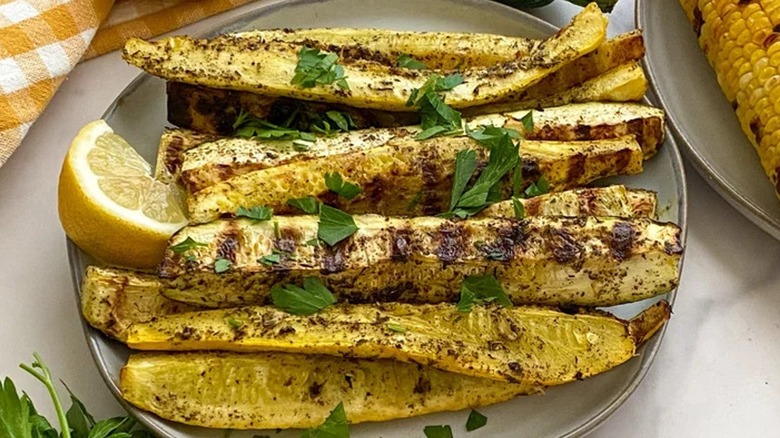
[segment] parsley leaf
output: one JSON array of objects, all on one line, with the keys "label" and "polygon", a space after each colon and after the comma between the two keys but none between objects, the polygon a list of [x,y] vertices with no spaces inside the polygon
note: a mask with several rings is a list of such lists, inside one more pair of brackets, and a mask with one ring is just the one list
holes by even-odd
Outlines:
[{"label": "parsley leaf", "polygon": [[271,297],[274,305],[286,312],[297,315],[311,315],[337,302],[329,289],[316,277],[305,277],[303,283],[303,288],[290,284],[281,287],[276,285],[271,291]]},{"label": "parsley leaf", "polygon": [[514,213],[516,219],[523,219],[525,216],[525,212],[523,203],[518,198],[513,196],[511,199],[513,207]]},{"label": "parsley leaf", "polygon": [[226,319],[226,322],[234,329],[239,329],[244,325],[243,321],[239,320],[234,317],[231,316]]},{"label": "parsley leaf", "polygon": [[403,325],[392,323],[387,323],[387,328],[392,331],[395,332],[400,333],[404,333],[408,330]]},{"label": "parsley leaf", "polygon": [[312,429],[305,430],[301,436],[301,438],[349,438],[349,430],[346,413],[342,402],[340,402],[330,413],[322,425]]},{"label": "parsley leaf", "polygon": [[309,196],[310,197],[288,199],[286,203],[289,206],[299,209],[307,214],[318,214],[320,210],[320,202],[313,197]]},{"label": "parsley leaf", "polygon": [[488,303],[494,301],[505,307],[512,307],[513,305],[496,279],[494,275],[484,275],[482,276],[470,276],[465,278],[462,283],[460,300],[456,306],[457,310],[462,313],[469,313],[475,304]]},{"label": "parsley leaf", "polygon": [[360,194],[362,190],[360,187],[352,183],[345,181],[340,173],[336,172],[332,173],[326,173],[324,177],[327,188],[338,195],[347,199],[347,200],[351,200]]},{"label": "parsley leaf", "polygon": [[358,229],[351,215],[340,210],[326,205],[321,205],[320,210],[318,234],[318,238],[323,241],[332,246],[354,234]]},{"label": "parsley leaf", "polygon": [[30,431],[31,427],[30,422],[30,406],[27,402],[26,396],[19,395],[13,383],[10,378],[6,377],[4,382],[0,382],[0,435],[8,437],[18,437],[23,438],[30,437]]},{"label": "parsley leaf", "polygon": [[463,192],[465,186],[471,178],[475,164],[471,154],[459,153],[456,157],[456,169],[453,185],[450,212],[444,216],[455,216],[464,218],[477,213],[490,204],[496,202],[500,196],[500,180],[519,164],[519,148],[513,143],[509,134],[504,134],[490,150],[488,162],[472,187]]},{"label": "parsley leaf", "polygon": [[463,131],[461,113],[447,105],[444,101],[442,93],[450,90],[465,81],[461,75],[455,74],[444,77],[435,74],[430,76],[421,88],[412,90],[406,105],[418,108],[421,116],[421,125],[422,131],[414,138],[421,140],[443,135],[455,134]]},{"label": "parsley leaf", "polygon": [[223,273],[227,271],[231,268],[232,264],[233,263],[229,260],[225,258],[217,258],[214,264],[214,271],[217,273]]},{"label": "parsley leaf", "polygon": [[344,75],[344,71],[342,66],[337,64],[338,60],[338,55],[333,53],[323,52],[318,49],[305,46],[298,51],[299,60],[295,69],[295,74],[291,81],[292,85],[297,85],[303,88],[310,88],[320,85],[336,84],[336,86],[344,90],[349,90],[349,86]]},{"label": "parsley leaf", "polygon": [[475,130],[472,130],[467,127],[466,132],[468,136],[487,148],[490,149],[496,146],[503,141],[503,136],[508,136],[514,140],[519,140],[521,137],[518,131],[508,128],[498,127],[494,125],[484,125]]},{"label": "parsley leaf", "polygon": [[469,415],[467,420],[466,427],[467,431],[473,431],[479,429],[487,424],[487,417],[483,415],[477,411],[472,409]]},{"label": "parsley leaf", "polygon": [[334,110],[326,111],[326,116],[335,123],[340,130],[345,132],[349,132],[351,128],[356,127],[354,122],[349,114]]},{"label": "parsley leaf", "polygon": [[418,70],[430,68],[422,62],[417,60],[408,54],[401,54],[397,60],[397,66],[402,68]]},{"label": "parsley leaf", "polygon": [[544,176],[541,176],[536,183],[532,183],[529,187],[527,187],[524,193],[526,198],[530,198],[548,193],[549,191],[549,184],[547,180]]},{"label": "parsley leaf", "polygon": [[268,265],[275,265],[281,263],[282,254],[275,252],[274,253],[266,255],[257,260],[259,261],[257,262]]},{"label": "parsley leaf", "polygon": [[425,427],[423,431],[426,437],[427,438],[453,438],[452,430],[449,425],[430,425]]},{"label": "parsley leaf", "polygon": [[249,138],[254,137],[264,139],[274,139],[278,140],[285,139],[291,139],[293,140],[302,138],[299,130],[277,125],[267,121],[247,114],[242,111],[234,124],[235,136]]},{"label": "parsley leaf", "polygon": [[520,122],[523,124],[524,130],[526,134],[531,133],[534,129],[533,111],[530,111],[527,113],[522,117],[521,116]]},{"label": "parsley leaf", "polygon": [[474,172],[477,164],[476,159],[476,152],[472,150],[460,150],[456,156],[455,169],[450,204],[450,211],[454,210]]},{"label": "parsley leaf", "polygon": [[246,208],[242,206],[243,207],[239,207],[236,213],[236,217],[245,217],[251,219],[255,221],[265,221],[270,220],[273,214],[273,209],[268,207],[262,206],[255,206],[250,208]]},{"label": "parsley leaf", "polygon": [[170,248],[174,253],[179,254],[186,252],[195,248],[199,246],[207,246],[207,244],[195,241],[192,237],[188,236],[185,240],[177,244],[170,247]]}]

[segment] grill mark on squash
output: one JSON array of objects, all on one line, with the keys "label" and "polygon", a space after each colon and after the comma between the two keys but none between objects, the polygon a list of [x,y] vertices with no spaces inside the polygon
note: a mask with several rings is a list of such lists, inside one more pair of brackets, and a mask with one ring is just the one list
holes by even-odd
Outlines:
[{"label": "grill mark on squash", "polygon": [[627,148],[623,148],[615,153],[615,169],[617,174],[623,174],[629,166],[631,162],[632,150]]},{"label": "grill mark on squash", "polygon": [[412,252],[412,242],[411,244],[412,231],[408,229],[399,229],[391,228],[389,231],[391,246],[391,260],[396,261],[407,261]]},{"label": "grill mark on squash", "polygon": [[569,185],[575,185],[585,173],[586,167],[586,162],[587,158],[583,153],[578,153],[569,158],[567,177],[567,181]]},{"label": "grill mark on squash", "polygon": [[466,240],[468,240],[468,235],[464,227],[450,222],[446,222],[439,227],[439,244],[437,250],[437,255],[440,260],[446,264],[455,262],[464,253]]},{"label": "grill mark on squash", "polygon": [[616,223],[613,228],[611,236],[609,240],[609,244],[612,256],[618,260],[623,261],[630,257],[634,243],[634,231],[632,226],[630,223],[621,221]]},{"label": "grill mark on squash", "polygon": [[236,261],[236,250],[239,244],[240,232],[234,221],[227,221],[225,229],[216,239],[217,245],[217,249],[216,258],[223,258],[229,260],[233,265]]},{"label": "grill mark on squash", "polygon": [[578,261],[582,256],[584,250],[582,246],[571,234],[565,227],[568,224],[565,222],[561,222],[562,228],[545,229],[545,233],[548,247],[554,258],[559,264],[569,264]]}]

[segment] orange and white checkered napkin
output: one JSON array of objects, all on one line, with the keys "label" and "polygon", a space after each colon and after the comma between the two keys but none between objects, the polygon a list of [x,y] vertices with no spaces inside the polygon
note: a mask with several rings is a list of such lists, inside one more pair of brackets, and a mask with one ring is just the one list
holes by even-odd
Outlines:
[{"label": "orange and white checkered napkin", "polygon": [[249,0],[13,0],[0,0],[0,167],[18,146],[32,124],[42,112],[65,77],[79,61],[120,48],[129,36],[147,38],[167,32],[204,18],[249,2]]}]

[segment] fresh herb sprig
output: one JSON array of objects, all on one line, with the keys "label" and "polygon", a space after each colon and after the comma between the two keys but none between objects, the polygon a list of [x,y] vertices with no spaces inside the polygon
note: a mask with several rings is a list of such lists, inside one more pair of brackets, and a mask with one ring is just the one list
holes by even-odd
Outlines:
[{"label": "fresh herb sprig", "polygon": [[300,198],[292,198],[287,200],[286,203],[287,205],[300,210],[307,214],[313,215],[314,214],[319,214],[321,203],[315,198],[311,196]]},{"label": "fresh herb sprig", "polygon": [[273,215],[273,209],[268,207],[260,206],[246,207],[240,206],[236,212],[236,217],[242,218],[247,218],[252,220],[256,222],[267,221],[271,219]]},{"label": "fresh herb sprig", "polygon": [[323,52],[316,48],[312,48],[305,46],[299,50],[298,55],[299,59],[295,69],[295,74],[291,81],[292,85],[297,85],[303,88],[312,88],[319,85],[327,85],[334,84],[339,88],[343,90],[349,90],[349,86],[344,75],[344,70],[342,66],[338,64],[338,55],[334,53]]},{"label": "fresh herb sprig", "polygon": [[463,132],[462,114],[445,103],[443,93],[451,90],[464,82],[464,78],[459,74],[454,74],[442,77],[433,73],[420,89],[413,89],[405,105],[415,107],[419,110],[421,118],[421,132],[415,136],[418,141],[440,136],[457,134]]},{"label": "fresh herb sprig", "polygon": [[326,187],[331,191],[348,200],[352,200],[362,192],[362,189],[357,185],[344,180],[341,174],[337,172],[325,173],[325,179]]},{"label": "fresh herb sprig", "polygon": [[505,133],[496,140],[492,140],[487,164],[473,185],[467,189],[468,183],[472,178],[477,166],[476,159],[476,152],[472,150],[462,150],[456,156],[455,171],[449,211],[442,216],[465,218],[477,213],[489,205],[500,200],[500,183],[502,178],[518,166],[519,162],[519,148],[512,140],[510,134]]},{"label": "fresh herb sprig", "polygon": [[170,247],[170,250],[177,254],[181,254],[185,252],[189,251],[197,247],[207,246],[207,244],[195,241],[192,237],[188,236],[185,240],[177,244]]},{"label": "fresh herb sprig", "polygon": [[330,413],[322,425],[312,429],[305,430],[301,436],[301,438],[349,438],[349,427],[347,423],[347,416],[342,402],[340,402]]},{"label": "fresh herb sprig", "polygon": [[292,284],[288,284],[284,286],[275,286],[271,291],[271,295],[272,301],[275,306],[288,313],[305,316],[314,314],[335,303],[336,301],[330,290],[316,277],[306,277],[303,282],[303,288]]},{"label": "fresh herb sprig", "polygon": [[401,68],[416,70],[421,70],[430,68],[426,64],[414,58],[408,54],[402,54],[398,57],[396,65]]},{"label": "fresh herb sprig", "polygon": [[45,417],[39,414],[30,398],[25,393],[19,394],[12,380],[7,377],[0,384],[0,436],[12,438],[152,438],[152,434],[145,430],[137,429],[135,420],[128,416],[111,418],[98,421],[88,413],[83,403],[66,387],[70,393],[71,407],[65,411],[56,389],[51,371],[38,354],[34,353],[34,361],[30,364],[21,364],[20,367],[33,376],[45,386],[51,398],[61,432],[57,431]]},{"label": "fresh herb sprig", "polygon": [[336,208],[323,204],[320,208],[319,224],[318,229],[318,238],[331,246],[349,237],[358,231],[358,227],[351,215]]},{"label": "fresh herb sprig", "polygon": [[474,305],[495,302],[504,307],[511,307],[513,306],[502,287],[493,275],[483,275],[481,276],[469,276],[464,279],[461,288],[460,299],[456,306],[457,310],[462,313],[470,313]]}]

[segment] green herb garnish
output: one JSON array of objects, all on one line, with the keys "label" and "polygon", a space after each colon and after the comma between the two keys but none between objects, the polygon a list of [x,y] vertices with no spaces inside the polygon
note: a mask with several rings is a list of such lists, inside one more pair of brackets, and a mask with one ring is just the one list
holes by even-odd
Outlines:
[{"label": "green herb garnish", "polygon": [[301,438],[349,438],[349,430],[346,413],[342,402],[340,402],[330,413],[322,425],[312,429],[305,430],[301,436]]},{"label": "green herb garnish", "polygon": [[32,364],[21,364],[20,367],[33,376],[45,386],[51,398],[60,428],[61,432],[57,431],[44,416],[40,415],[28,395],[24,393],[20,395],[11,379],[7,377],[0,384],[0,436],[14,438],[152,438],[151,434],[144,430],[134,430],[135,420],[128,416],[111,418],[98,421],[88,413],[83,403],[65,386],[70,394],[71,405],[66,413],[57,391],[50,370],[36,352]]},{"label": "green herb garnish", "polygon": [[456,156],[455,174],[449,212],[443,216],[447,217],[454,216],[464,218],[475,214],[491,204],[499,200],[500,180],[519,164],[519,148],[513,143],[509,134],[504,134],[490,150],[488,162],[472,187],[466,190],[466,185],[471,179],[476,167],[476,152],[467,150],[459,152]]},{"label": "green herb garnish", "polygon": [[511,199],[513,207],[514,213],[516,219],[521,219],[525,218],[525,212],[523,203],[518,198],[513,196]]},{"label": "green herb garnish", "polygon": [[200,246],[207,246],[207,244],[198,242],[193,239],[193,238],[188,236],[185,240],[177,244],[170,247],[170,248],[174,253],[179,254],[186,252]]},{"label": "green herb garnish", "polygon": [[257,118],[242,111],[234,124],[235,136],[249,138],[254,137],[264,139],[273,139],[277,140],[288,139],[294,140],[302,138],[299,130],[277,125],[262,119]]},{"label": "green herb garnish", "polygon": [[548,193],[549,191],[549,184],[547,180],[543,175],[536,182],[527,187],[524,193],[526,198],[530,198]]},{"label": "green herb garnish", "polygon": [[273,304],[286,312],[297,315],[311,315],[335,303],[336,301],[329,289],[316,277],[305,277],[303,283],[303,288],[290,284],[288,284],[282,287],[276,286],[271,290],[271,296]]},{"label": "green herb garnish", "polygon": [[484,275],[482,276],[469,276],[464,279],[461,288],[460,299],[456,306],[457,310],[462,313],[469,313],[475,304],[489,303],[494,301],[504,307],[512,307],[512,304],[501,286],[493,275]]},{"label": "green herb garnish", "polygon": [[258,222],[270,220],[273,214],[273,209],[268,207],[262,206],[256,206],[248,208],[239,207],[236,213],[236,217],[243,217],[251,219]]},{"label": "green herb garnish", "polygon": [[463,132],[461,113],[447,105],[444,101],[443,93],[450,90],[463,82],[463,77],[458,74],[449,75],[444,77],[435,74],[430,77],[420,89],[413,89],[407,102],[406,106],[413,106],[419,109],[421,117],[421,132],[414,138],[422,140],[443,135],[449,135]]},{"label": "green herb garnish", "polygon": [[347,238],[356,232],[358,228],[351,215],[340,210],[326,205],[321,205],[320,209],[318,233],[318,238],[331,246]]},{"label": "green herb garnish", "polygon": [[403,68],[417,70],[428,69],[429,67],[427,65],[408,54],[401,54],[397,60],[397,66]]},{"label": "green herb garnish", "polygon": [[524,115],[524,116],[520,118],[520,122],[522,123],[524,128],[525,134],[531,133],[534,129],[533,111],[529,111],[529,112]]},{"label": "green herb garnish", "polygon": [[502,142],[504,137],[507,136],[514,140],[519,140],[521,137],[518,131],[508,128],[498,127],[494,125],[486,125],[480,126],[478,129],[470,130],[466,124],[466,134],[471,138],[487,148],[490,149]]},{"label": "green herb garnish", "polygon": [[395,332],[400,333],[404,333],[408,330],[403,325],[392,323],[387,323],[387,328],[392,331]]},{"label": "green herb garnish", "polygon": [[453,438],[452,430],[449,425],[431,425],[425,427],[423,431],[424,431],[426,438]]},{"label": "green herb garnish", "polygon": [[286,203],[287,205],[298,209],[302,211],[307,214],[318,214],[320,209],[320,202],[312,196],[308,197],[288,199]]},{"label": "green herb garnish", "polygon": [[257,262],[267,265],[276,265],[280,263],[282,258],[282,254],[275,252],[274,253],[266,255],[257,260],[259,261]]},{"label": "green herb garnish", "polygon": [[324,177],[327,188],[338,195],[347,199],[347,200],[351,200],[360,194],[362,190],[360,187],[352,183],[345,181],[340,173],[336,172],[332,173],[326,173]]},{"label": "green herb garnish", "polygon": [[466,427],[467,431],[473,431],[479,429],[487,424],[487,417],[475,410],[471,410],[467,420]]},{"label": "green herb garnish", "polygon": [[232,265],[231,261],[225,258],[217,258],[214,264],[214,271],[217,273],[223,273],[229,270]]},{"label": "green herb garnish", "polygon": [[233,329],[237,329],[241,328],[244,324],[242,321],[231,316],[226,319],[226,321]]},{"label": "green herb garnish", "polygon": [[334,84],[343,90],[349,90],[349,86],[344,75],[344,70],[342,66],[338,64],[338,55],[333,53],[323,52],[318,49],[305,46],[299,50],[298,54],[299,60],[295,69],[295,74],[291,81],[292,85],[297,85],[303,88],[310,88],[320,85],[325,85]]}]

